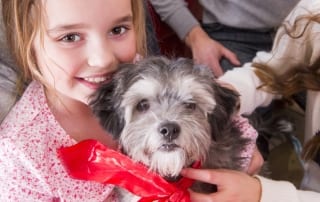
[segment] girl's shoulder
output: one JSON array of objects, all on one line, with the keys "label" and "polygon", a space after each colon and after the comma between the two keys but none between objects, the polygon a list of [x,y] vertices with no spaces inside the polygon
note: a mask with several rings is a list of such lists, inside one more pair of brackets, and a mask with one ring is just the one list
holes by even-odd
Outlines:
[{"label": "girl's shoulder", "polygon": [[16,103],[9,113],[0,125],[0,129],[1,141],[9,141],[14,143],[14,146],[22,150],[33,152],[31,148],[35,146],[39,148],[39,152],[48,145],[50,141],[59,142],[61,141],[55,141],[55,139],[59,140],[62,137],[68,137],[55,119],[48,106],[43,88],[43,86],[39,83],[34,81],[29,84],[22,96]]},{"label": "girl's shoulder", "polygon": [[13,141],[18,143],[25,144],[33,141],[42,142],[43,145],[48,144],[48,141],[52,141],[57,142],[60,146],[65,144],[62,142],[74,143],[74,140],[71,139],[57,121],[49,108],[46,97],[44,92],[44,88],[39,82],[33,81],[29,85],[26,89],[21,98],[20,98],[1,124],[0,127],[0,133],[2,138],[9,138]]},{"label": "girl's shoulder", "polygon": [[42,86],[38,82],[34,81],[29,84],[29,85],[21,97],[12,108],[1,124],[0,129],[1,133],[5,133],[9,128],[9,130],[14,128],[16,131],[20,131],[21,129],[26,127],[34,122],[36,117],[43,114],[43,112],[47,112],[50,111],[46,102],[45,95]]}]

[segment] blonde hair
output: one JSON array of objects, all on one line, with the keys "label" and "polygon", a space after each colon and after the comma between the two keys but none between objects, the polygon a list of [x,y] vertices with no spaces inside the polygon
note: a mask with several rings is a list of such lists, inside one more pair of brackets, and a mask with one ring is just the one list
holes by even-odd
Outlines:
[{"label": "blonde hair", "polygon": [[[20,90],[24,83],[34,79],[42,81],[42,77],[36,63],[35,55],[33,51],[32,44],[38,31],[43,32],[43,11],[43,1],[39,0],[2,0],[2,12],[4,24],[6,30],[6,34],[9,47],[20,71],[21,77],[17,85]],[[131,0],[133,16],[134,29],[136,33],[136,42],[137,52],[142,55],[146,55],[146,39],[145,26],[144,7],[143,0]]]},{"label": "blonde hair", "polygon": [[131,0],[131,3],[133,15],[133,21],[134,27],[136,34],[136,39],[137,53],[138,53],[143,56],[146,56],[147,54],[146,30],[145,13],[144,0]]},{"label": "blonde hair", "polygon": [[[262,82],[263,83],[259,88],[273,93],[282,94],[285,98],[289,98],[294,94],[308,89],[313,90],[320,90],[320,77],[319,73],[320,65],[320,56],[311,64],[307,63],[300,63],[293,67],[289,68],[283,67],[278,68],[288,69],[280,75],[277,74],[276,69],[269,68],[267,63],[263,64],[257,63],[253,63],[253,66],[256,67],[255,72]],[[280,40],[283,35],[287,35],[294,39],[298,39],[307,35],[308,29],[311,29],[311,25],[314,23],[320,23],[320,14],[311,14],[307,15],[302,15],[296,18],[293,24],[286,22],[282,25],[283,31],[278,37],[278,41],[274,41],[274,49],[276,50]]]}]

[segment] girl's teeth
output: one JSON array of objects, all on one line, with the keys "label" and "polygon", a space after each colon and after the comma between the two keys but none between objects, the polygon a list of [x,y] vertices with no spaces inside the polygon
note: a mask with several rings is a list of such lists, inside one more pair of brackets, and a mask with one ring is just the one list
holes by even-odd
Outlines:
[{"label": "girl's teeth", "polygon": [[105,81],[106,79],[106,77],[90,77],[88,78],[84,78],[84,80],[92,83],[100,83]]}]

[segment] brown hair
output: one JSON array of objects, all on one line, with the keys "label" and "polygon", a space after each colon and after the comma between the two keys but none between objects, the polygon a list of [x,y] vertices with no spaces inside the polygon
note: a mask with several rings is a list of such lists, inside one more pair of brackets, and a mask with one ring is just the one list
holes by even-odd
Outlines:
[{"label": "brown hair", "polygon": [[304,160],[313,160],[318,154],[319,156],[320,150],[320,131],[318,131],[304,146],[302,153],[302,156]]},{"label": "brown hair", "polygon": [[[42,30],[43,22],[43,1],[39,0],[2,0],[2,13],[8,44],[12,54],[17,64],[18,68],[20,68],[21,79],[18,83],[18,89],[22,87],[24,82],[27,82],[33,79],[42,80],[41,74],[36,64],[35,56],[33,52],[32,45],[34,39],[37,31]],[[134,27],[136,34],[136,38],[137,52],[142,55],[146,55],[146,44],[145,21],[143,0],[131,0]]]},{"label": "brown hair", "polygon": [[[286,70],[280,74],[276,70],[268,66],[268,64],[253,63],[253,66],[256,67],[255,72],[262,82],[262,84],[259,88],[270,92],[280,94],[289,99],[294,94],[306,90],[313,90],[320,91],[320,56],[318,56],[313,63],[309,63],[309,61],[303,61],[298,63],[294,66],[289,68],[287,67],[278,67]],[[280,33],[277,39],[274,43],[274,49],[278,49],[279,42],[284,35],[286,35],[295,40],[303,39],[310,37],[312,37],[308,29],[312,29],[313,23],[320,23],[320,14],[311,14],[297,17],[292,25],[288,22],[285,22],[278,32]],[[314,137],[304,145],[302,156],[305,160],[310,160],[316,158],[320,151],[320,133],[319,130]],[[304,40],[301,42],[308,43]]]},{"label": "brown hair", "polygon": [[[288,98],[292,95],[307,89],[314,90],[320,90],[320,77],[319,73],[320,65],[320,55],[314,63],[310,64],[306,62],[297,64],[291,68],[287,68],[286,71],[280,75],[275,72],[277,70],[268,67],[268,63],[263,64],[257,63],[253,63],[253,66],[257,68],[255,71],[257,75],[263,83],[260,87],[265,90],[274,93],[278,93],[282,95],[286,98]],[[279,35],[277,39],[274,43],[274,48],[276,51],[278,44],[279,40],[285,35],[297,40],[302,37],[308,37],[308,29],[311,29],[313,23],[320,23],[320,14],[310,14],[297,17],[292,25],[288,22],[284,22],[280,30],[281,30]],[[287,67],[277,67],[280,68],[285,68]]]}]

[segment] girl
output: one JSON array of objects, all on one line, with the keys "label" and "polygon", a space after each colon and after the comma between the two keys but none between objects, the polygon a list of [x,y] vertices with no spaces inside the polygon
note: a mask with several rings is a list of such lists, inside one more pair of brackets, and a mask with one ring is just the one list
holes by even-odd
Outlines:
[{"label": "girl", "polygon": [[2,0],[3,19],[12,53],[23,74],[24,81],[20,82],[31,81],[20,99],[12,109],[0,126],[0,201],[102,201],[113,197],[111,185],[104,185],[87,181],[72,180],[65,171],[57,156],[56,150],[63,146],[70,146],[83,139],[96,139],[110,148],[117,149],[117,143],[112,140],[100,126],[87,105],[89,97],[101,83],[108,82],[116,70],[119,63],[132,62],[137,54],[145,55],[145,38],[143,6],[143,1],[129,0],[37,0]]},{"label": "girl", "polygon": [[[241,95],[241,113],[250,113],[258,106],[267,105],[274,99],[281,96],[287,98],[293,94],[308,89],[306,116],[306,133],[305,142],[309,142],[313,135],[317,133],[320,129],[319,123],[320,119],[320,48],[319,44],[320,38],[320,2],[312,0],[302,0],[287,18],[283,26],[278,31],[273,49],[271,53],[262,52],[258,53],[252,63],[246,65],[242,68],[237,68],[226,73],[220,80],[231,84]],[[253,177],[247,175],[243,173],[227,170],[197,170],[187,169],[183,171],[183,175],[194,179],[201,180],[218,185],[218,193],[205,195],[196,193],[191,193],[191,198],[196,201],[244,201],[248,202],[265,201],[289,201],[293,202],[304,201],[309,202],[316,201],[320,201],[320,193],[298,190],[291,183],[270,180],[259,176]],[[306,164],[306,173],[312,175],[307,181],[303,181],[303,188],[318,191],[320,186],[319,165],[311,159],[316,158],[307,155]],[[319,138],[318,134],[315,139],[310,142],[313,146],[308,144],[306,153],[316,153],[313,148],[318,148],[319,153]]]}]

